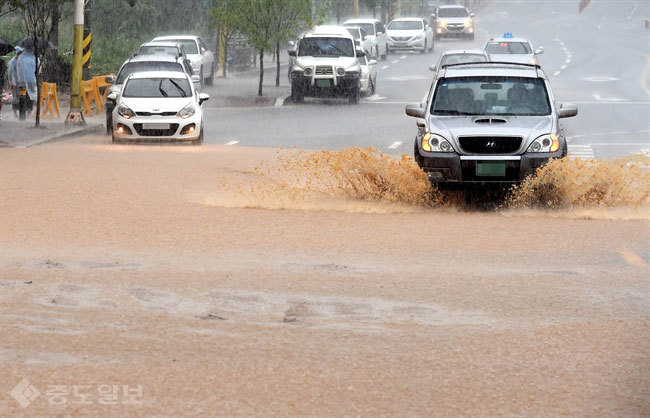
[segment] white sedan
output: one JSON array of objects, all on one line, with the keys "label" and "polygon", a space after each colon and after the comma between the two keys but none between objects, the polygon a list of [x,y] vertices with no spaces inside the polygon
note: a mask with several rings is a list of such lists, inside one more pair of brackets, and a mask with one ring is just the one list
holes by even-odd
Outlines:
[{"label": "white sedan", "polygon": [[212,85],[217,67],[214,55],[200,37],[188,35],[179,35],[177,36],[164,36],[155,38],[150,42],[175,42],[181,44],[192,66],[194,74],[199,75],[202,83]]},{"label": "white sedan", "polygon": [[200,93],[194,88],[191,78],[186,73],[159,71],[157,72],[139,72],[131,74],[126,80],[121,93],[110,93],[109,98],[116,101],[116,106],[113,111],[112,120],[113,125],[112,138],[114,143],[139,140],[149,142],[173,141],[190,142],[195,145],[200,145],[203,140],[203,120],[202,103],[209,99],[208,94]]},{"label": "white sedan", "polygon": [[360,81],[360,93],[368,96],[372,95],[376,93],[377,83],[377,61],[368,55],[358,57],[358,61],[361,68]]},{"label": "white sedan", "polygon": [[398,50],[418,50],[422,52],[432,52],[434,48],[434,35],[433,31],[429,25],[424,19],[418,18],[398,18],[391,21],[387,27],[388,43],[388,52]]}]

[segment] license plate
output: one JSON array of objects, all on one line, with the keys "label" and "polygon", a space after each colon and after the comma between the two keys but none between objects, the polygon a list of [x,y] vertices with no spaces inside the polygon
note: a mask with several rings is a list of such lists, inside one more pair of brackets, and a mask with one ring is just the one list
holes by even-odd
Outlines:
[{"label": "license plate", "polygon": [[506,166],[505,162],[486,162],[482,163],[477,163],[476,168],[476,176],[495,177],[505,177],[506,173]]},{"label": "license plate", "polygon": [[316,86],[321,87],[330,87],[331,85],[331,80],[327,79],[318,79],[320,80],[316,80]]},{"label": "license plate", "polygon": [[146,123],[142,125],[142,129],[147,130],[165,130],[170,129],[170,124],[158,123]]}]

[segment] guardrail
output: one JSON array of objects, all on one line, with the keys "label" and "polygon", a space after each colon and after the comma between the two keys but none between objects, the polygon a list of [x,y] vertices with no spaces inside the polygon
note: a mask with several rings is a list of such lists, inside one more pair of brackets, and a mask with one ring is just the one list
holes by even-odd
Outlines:
[{"label": "guardrail", "polygon": [[43,109],[41,114],[41,118],[52,119],[59,119],[61,115],[59,104],[58,102],[57,87],[56,83],[52,83],[42,82],[41,89],[41,108]]},{"label": "guardrail", "polygon": [[87,116],[96,114],[102,112],[104,109],[104,104],[111,84],[105,80],[110,76],[96,76],[89,80],[82,80],[82,88],[83,114]]}]

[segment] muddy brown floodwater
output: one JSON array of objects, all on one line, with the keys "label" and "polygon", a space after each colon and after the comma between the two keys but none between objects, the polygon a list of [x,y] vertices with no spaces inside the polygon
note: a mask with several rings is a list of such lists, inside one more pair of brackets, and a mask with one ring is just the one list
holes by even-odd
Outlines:
[{"label": "muddy brown floodwater", "polygon": [[[0,347],[0,415],[92,416],[375,415],[459,416],[538,415],[641,416],[650,414],[650,254],[647,161],[601,162],[600,168],[576,162],[549,168],[497,210],[478,212],[455,207],[447,197],[431,189],[409,159],[393,159],[371,150],[307,153],[238,147],[111,146],[103,136],[27,149],[0,150]],[[624,176],[613,187],[600,172]]]}]

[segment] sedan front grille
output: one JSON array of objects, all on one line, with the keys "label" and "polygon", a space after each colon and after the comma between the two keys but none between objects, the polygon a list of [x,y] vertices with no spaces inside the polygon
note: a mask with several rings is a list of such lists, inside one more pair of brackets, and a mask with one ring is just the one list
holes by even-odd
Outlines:
[{"label": "sedan front grille", "polygon": [[448,24],[447,27],[447,29],[452,30],[461,30],[466,26],[463,24]]},{"label": "sedan front grille", "polygon": [[317,75],[333,75],[333,67],[331,66],[316,66],[315,73]]},{"label": "sedan front grille", "polygon": [[170,125],[170,129],[143,129],[143,124],[138,123],[134,123],[133,126],[137,133],[141,136],[160,137],[166,137],[174,135],[178,129],[179,124],[175,123]]},{"label": "sedan front grille", "polygon": [[400,42],[405,42],[411,39],[413,37],[400,37],[396,36],[391,38],[394,40]]},{"label": "sedan front grille", "polygon": [[175,116],[177,112],[162,112],[158,113],[152,112],[135,112],[137,116],[143,116],[147,117],[154,116],[162,116],[166,117],[171,116]]},{"label": "sedan front grille", "polygon": [[457,138],[461,147],[465,152],[473,154],[510,154],[516,152],[519,148],[522,141],[522,137],[482,136],[466,136]]}]

